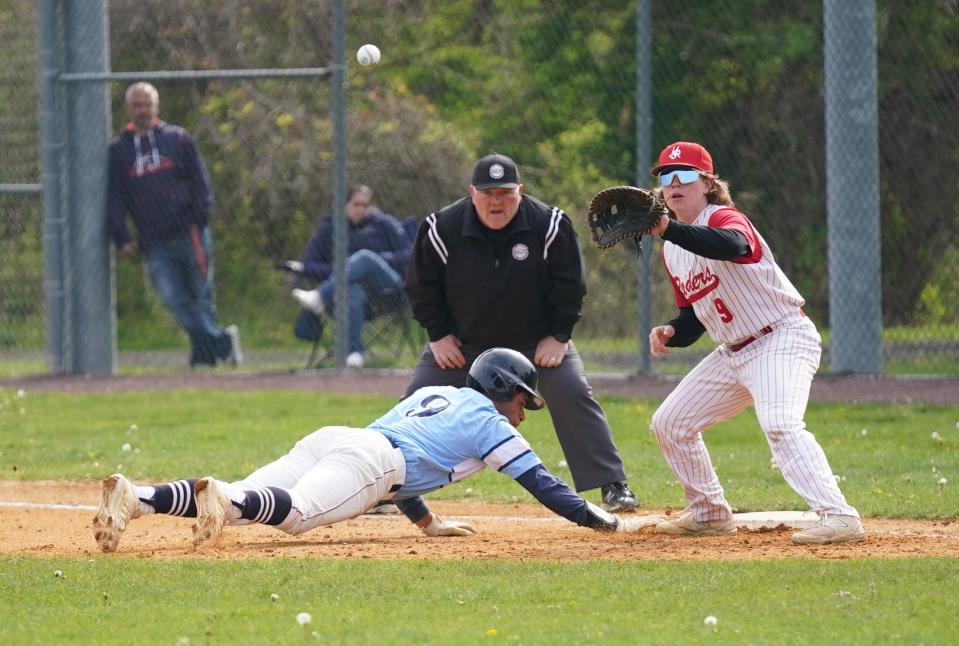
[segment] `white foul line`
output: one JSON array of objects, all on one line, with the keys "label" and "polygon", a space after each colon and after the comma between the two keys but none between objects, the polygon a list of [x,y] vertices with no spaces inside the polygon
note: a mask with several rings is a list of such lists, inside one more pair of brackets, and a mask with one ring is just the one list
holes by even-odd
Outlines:
[{"label": "white foul line", "polygon": [[36,509],[56,509],[79,510],[87,510],[96,511],[99,507],[88,505],[66,504],[44,503],[22,502],[16,502],[0,501],[0,507]]}]

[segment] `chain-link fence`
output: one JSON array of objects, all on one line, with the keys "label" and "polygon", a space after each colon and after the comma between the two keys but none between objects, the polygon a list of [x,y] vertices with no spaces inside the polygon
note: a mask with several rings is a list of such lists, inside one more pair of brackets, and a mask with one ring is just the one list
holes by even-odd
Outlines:
[{"label": "chain-link fence", "polygon": [[36,14],[31,1],[0,2],[0,48],[3,52],[4,65],[0,69],[0,189],[0,365],[9,361],[23,371],[42,372],[46,369],[44,317],[44,273],[41,204],[39,191],[40,171],[40,144],[38,115],[38,40]]},{"label": "chain-link fence", "polygon": [[[347,2],[347,179],[373,188],[373,202],[387,213],[417,220],[465,194],[473,161],[494,149],[518,161],[527,192],[567,211],[585,239],[580,219],[590,196],[605,185],[651,182],[649,177],[636,178],[636,4],[630,2]],[[830,290],[843,278],[829,275],[826,200],[824,13],[820,3],[781,0],[667,3],[652,1],[652,154],[676,139],[706,143],[735,200],[770,244],[780,265],[807,300],[805,309],[825,336],[824,370],[830,370]],[[329,80],[279,79],[157,81],[161,118],[189,131],[208,170],[215,201],[209,215],[215,261],[214,295],[219,325],[238,324],[249,370],[289,369],[304,365],[313,346],[292,333],[301,307],[292,297],[290,276],[275,265],[302,258],[308,241],[333,204],[333,123]],[[959,26],[955,0],[903,3],[884,0],[877,3],[883,370],[888,373],[959,373],[959,289],[951,276],[959,261],[958,189],[948,180],[959,151],[959,132],[951,124],[959,90],[959,71],[953,61]],[[323,67],[331,61],[329,2],[266,3],[113,0],[109,5],[110,60],[113,71]],[[5,373],[45,370],[43,264],[39,198],[35,195],[3,193],[3,254],[0,287],[0,365]],[[1,7],[5,70],[0,77],[0,183],[38,183],[37,12],[32,2],[7,0]],[[591,371],[633,372],[646,334],[637,328],[636,254],[627,248],[601,254],[584,244],[589,293],[574,337]],[[119,367],[123,370],[185,369],[191,341],[160,298],[141,258],[117,256],[116,268]],[[676,313],[657,242],[652,251],[652,323],[667,321]],[[388,334],[371,341],[366,366],[410,367],[416,354]],[[683,372],[713,346],[705,339],[652,365],[655,372]],[[125,83],[113,82],[110,92],[114,135],[130,120],[124,106]],[[358,66],[351,54],[366,41],[382,48],[382,62],[372,69]],[[146,139],[141,150],[146,168],[153,163]]]}]

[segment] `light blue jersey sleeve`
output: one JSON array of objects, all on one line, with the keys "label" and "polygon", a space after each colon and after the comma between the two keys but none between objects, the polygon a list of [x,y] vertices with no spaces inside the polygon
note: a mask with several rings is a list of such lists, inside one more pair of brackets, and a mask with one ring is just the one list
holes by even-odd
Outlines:
[{"label": "light blue jersey sleeve", "polygon": [[515,479],[542,462],[528,443],[509,422],[506,417],[499,413],[487,397],[472,389],[439,386],[419,389],[369,426],[387,436],[394,445],[401,449],[406,459],[406,476],[404,484],[395,497],[400,500],[428,493],[469,476],[488,466]]}]

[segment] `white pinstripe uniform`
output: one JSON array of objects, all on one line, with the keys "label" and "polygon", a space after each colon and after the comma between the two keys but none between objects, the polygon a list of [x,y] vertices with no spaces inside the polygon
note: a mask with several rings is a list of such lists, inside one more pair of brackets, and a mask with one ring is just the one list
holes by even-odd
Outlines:
[{"label": "white pinstripe uniform", "polygon": [[753,403],[761,428],[786,481],[811,506],[832,514],[859,516],[840,491],[821,446],[805,426],[803,419],[813,378],[819,364],[821,352],[820,337],[813,323],[800,310],[805,301],[775,262],[771,250],[743,213],[728,207],[710,204],[698,215],[693,225],[736,229],[745,235],[752,251],[750,257],[729,261],[711,260],[664,241],[664,259],[679,307],[691,306],[711,338],[721,344],[682,380],[653,415],[652,426],[665,459],[683,486],[694,519],[701,521],[725,520],[733,515],[700,433],[711,426],[731,418]]}]

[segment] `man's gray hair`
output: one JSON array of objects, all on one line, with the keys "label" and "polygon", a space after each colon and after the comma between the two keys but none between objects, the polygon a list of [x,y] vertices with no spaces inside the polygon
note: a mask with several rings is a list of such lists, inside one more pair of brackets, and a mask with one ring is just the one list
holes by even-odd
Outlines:
[{"label": "man's gray hair", "polygon": [[152,84],[145,82],[137,82],[128,87],[125,93],[125,103],[129,105],[132,101],[133,93],[139,91],[143,91],[149,94],[154,105],[158,105],[159,101],[159,97],[157,89]]},{"label": "man's gray hair", "polygon": [[355,184],[350,187],[348,192],[347,203],[357,194],[362,194],[366,196],[372,200],[373,195],[373,191],[369,186],[362,184]]}]

